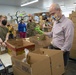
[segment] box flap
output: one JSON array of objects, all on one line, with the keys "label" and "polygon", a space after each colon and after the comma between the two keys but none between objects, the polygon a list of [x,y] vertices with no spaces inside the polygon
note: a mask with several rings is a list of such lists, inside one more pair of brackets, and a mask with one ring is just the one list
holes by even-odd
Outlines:
[{"label": "box flap", "polygon": [[34,45],[36,44],[26,41],[26,39],[11,39],[13,40],[8,40],[6,44],[12,46],[14,48],[20,48],[25,47],[30,45]]},{"label": "box flap", "polygon": [[32,66],[32,75],[51,75],[51,74],[50,61],[48,57],[45,58],[45,59],[39,62],[34,63]]}]

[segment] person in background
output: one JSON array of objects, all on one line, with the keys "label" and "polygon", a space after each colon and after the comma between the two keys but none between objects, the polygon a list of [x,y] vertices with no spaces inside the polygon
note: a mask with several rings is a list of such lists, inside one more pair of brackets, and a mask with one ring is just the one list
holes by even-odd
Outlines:
[{"label": "person in background", "polygon": [[27,37],[34,36],[36,35],[35,26],[36,28],[36,22],[35,24],[34,20],[32,16],[31,18],[29,18],[27,25]]},{"label": "person in background", "polygon": [[0,14],[0,26],[1,24],[2,14],[1,16]]},{"label": "person in background", "polygon": [[35,23],[39,24],[40,20],[39,16],[35,15],[34,16]]},{"label": "person in background", "polygon": [[46,22],[42,25],[44,25],[43,28],[44,31],[47,32],[50,30],[51,32],[52,26],[52,22],[49,21],[49,18],[48,18],[44,21]]},{"label": "person in background", "polygon": [[21,19],[20,23],[18,25],[18,31],[20,35],[20,38],[25,38],[26,36],[26,24],[25,24],[23,19]]},{"label": "person in background", "polygon": [[7,20],[7,16],[3,15],[2,16],[1,20]]},{"label": "person in background", "polygon": [[0,25],[2,25],[2,21],[1,23],[2,20],[7,20],[7,16],[3,15],[0,15]]},{"label": "person in background", "polygon": [[49,12],[52,18],[53,20],[54,18],[54,24],[51,32],[44,32],[44,35],[46,35],[52,38],[52,41],[50,46],[48,47],[51,49],[57,49],[62,51],[63,53],[64,61],[64,65],[66,68],[69,57],[70,50],[72,46],[73,39],[74,33],[74,25],[72,21],[64,16],[62,13],[60,6],[57,4],[53,3],[50,7]]},{"label": "person in background", "polygon": [[7,24],[7,20],[3,19],[5,20],[1,20],[0,31],[0,45],[5,46],[6,48],[6,43],[8,39],[9,33],[8,34],[8,29],[6,27]]},{"label": "person in background", "polygon": [[8,23],[7,26],[9,33],[9,39],[13,39],[14,38],[13,34],[14,28],[12,27],[13,26]]}]

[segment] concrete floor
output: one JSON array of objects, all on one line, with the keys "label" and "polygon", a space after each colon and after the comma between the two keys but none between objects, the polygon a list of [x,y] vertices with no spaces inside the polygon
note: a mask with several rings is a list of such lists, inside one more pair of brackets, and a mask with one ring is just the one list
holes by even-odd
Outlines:
[{"label": "concrete floor", "polygon": [[69,60],[66,70],[65,69],[65,74],[63,75],[76,75],[76,61],[74,60]]}]

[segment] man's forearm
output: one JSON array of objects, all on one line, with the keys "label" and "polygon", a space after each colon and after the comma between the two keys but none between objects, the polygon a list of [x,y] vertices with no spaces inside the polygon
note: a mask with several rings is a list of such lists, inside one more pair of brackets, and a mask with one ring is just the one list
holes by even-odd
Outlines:
[{"label": "man's forearm", "polygon": [[47,36],[52,37],[52,32],[43,32],[43,34]]}]

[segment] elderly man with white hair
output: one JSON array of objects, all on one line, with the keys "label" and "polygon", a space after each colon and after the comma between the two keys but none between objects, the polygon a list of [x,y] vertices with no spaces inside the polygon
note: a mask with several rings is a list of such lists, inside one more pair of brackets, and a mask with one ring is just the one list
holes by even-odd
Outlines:
[{"label": "elderly man with white hair", "polygon": [[64,62],[64,66],[68,65],[67,64],[67,62],[69,58],[69,53],[72,46],[73,39],[74,33],[74,26],[72,21],[64,16],[62,13],[62,11],[59,5],[54,3],[50,6],[49,12],[51,16],[51,17],[54,21],[54,24],[51,32],[44,32],[44,34],[52,38],[52,41],[50,46],[48,47],[51,49],[58,49],[62,51],[63,51]]}]

